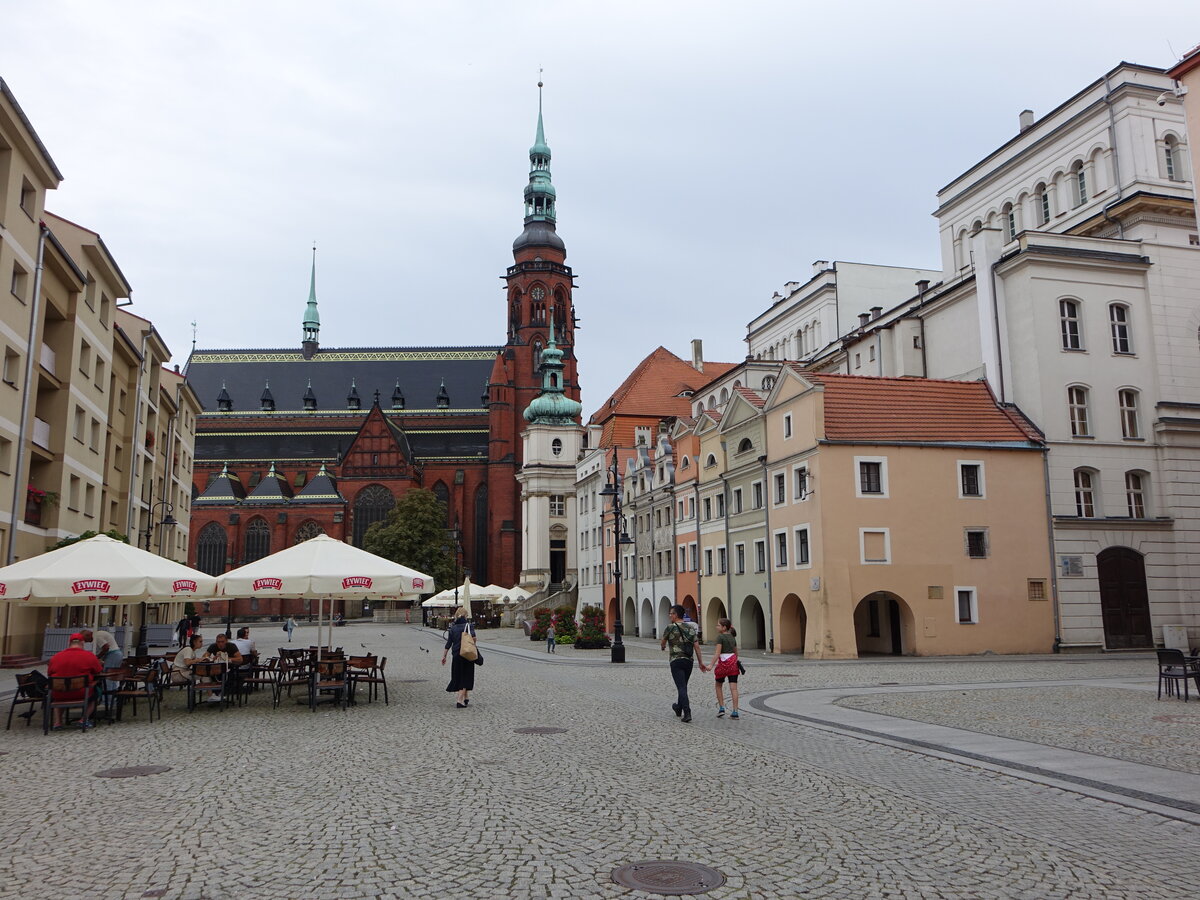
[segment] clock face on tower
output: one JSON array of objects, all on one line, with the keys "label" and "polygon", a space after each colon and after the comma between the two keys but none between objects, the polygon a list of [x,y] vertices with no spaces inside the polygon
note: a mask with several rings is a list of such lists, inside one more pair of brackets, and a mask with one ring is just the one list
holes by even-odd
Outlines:
[{"label": "clock face on tower", "polygon": [[545,292],[543,288],[538,285],[531,290],[531,298],[535,301],[540,301],[545,297]]}]

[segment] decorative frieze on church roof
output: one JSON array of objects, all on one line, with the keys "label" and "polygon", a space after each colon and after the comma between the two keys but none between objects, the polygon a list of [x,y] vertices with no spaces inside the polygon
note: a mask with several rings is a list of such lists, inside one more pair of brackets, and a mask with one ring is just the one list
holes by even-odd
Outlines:
[{"label": "decorative frieze on church roof", "polygon": [[306,360],[300,351],[263,349],[259,350],[195,350],[190,359],[189,366],[218,363],[276,363],[285,362],[308,363],[326,363],[360,361],[487,360],[490,364],[501,347],[469,347],[465,348],[367,348],[347,350],[322,350],[311,359]]}]

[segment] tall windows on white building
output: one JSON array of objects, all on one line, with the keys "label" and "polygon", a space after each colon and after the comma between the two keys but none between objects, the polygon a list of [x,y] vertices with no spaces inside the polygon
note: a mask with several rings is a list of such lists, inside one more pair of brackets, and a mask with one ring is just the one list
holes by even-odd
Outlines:
[{"label": "tall windows on white building", "polygon": [[1123,439],[1142,439],[1138,408],[1139,391],[1126,388],[1118,391],[1119,410]]},{"label": "tall windows on white building", "polygon": [[1074,480],[1076,515],[1082,518],[1091,518],[1096,516],[1095,475],[1094,470],[1083,468],[1074,470]]},{"label": "tall windows on white building", "polygon": [[1063,350],[1076,351],[1084,349],[1082,340],[1080,303],[1076,300],[1064,298],[1059,301],[1059,309],[1061,344]]},{"label": "tall windows on white building", "polygon": [[1075,385],[1067,388],[1068,406],[1072,437],[1091,437],[1090,422],[1088,405],[1089,393],[1086,387]]}]

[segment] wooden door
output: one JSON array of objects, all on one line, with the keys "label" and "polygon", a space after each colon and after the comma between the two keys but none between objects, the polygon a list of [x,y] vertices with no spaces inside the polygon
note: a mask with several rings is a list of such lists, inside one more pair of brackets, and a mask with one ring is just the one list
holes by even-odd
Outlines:
[{"label": "wooden door", "polygon": [[1097,555],[1099,588],[1106,648],[1111,649],[1123,649],[1153,647],[1153,642],[1143,555],[1129,548],[1111,546]]}]

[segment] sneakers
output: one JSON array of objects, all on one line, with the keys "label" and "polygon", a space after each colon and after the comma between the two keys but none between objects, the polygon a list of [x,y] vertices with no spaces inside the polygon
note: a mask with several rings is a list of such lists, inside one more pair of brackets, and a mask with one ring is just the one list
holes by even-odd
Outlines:
[{"label": "sneakers", "polygon": [[212,703],[218,703],[222,701],[222,695],[214,693],[208,697],[207,702]]},{"label": "sneakers", "polygon": [[732,719],[736,719],[740,718],[740,716],[738,710],[735,710],[731,712],[730,717]]},{"label": "sneakers", "polygon": [[726,708],[723,706],[719,706],[718,710],[717,717],[724,717],[726,713]]},{"label": "sneakers", "polygon": [[684,710],[681,720],[684,723],[691,723],[692,717],[690,710]]},{"label": "sneakers", "polygon": [[91,729],[95,727],[95,723],[89,719],[85,720],[80,724],[83,729]]},{"label": "sneakers", "polygon": [[681,707],[676,703],[674,703],[670,706],[677,717],[681,717],[683,713],[682,707]]}]

